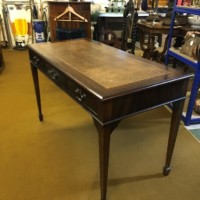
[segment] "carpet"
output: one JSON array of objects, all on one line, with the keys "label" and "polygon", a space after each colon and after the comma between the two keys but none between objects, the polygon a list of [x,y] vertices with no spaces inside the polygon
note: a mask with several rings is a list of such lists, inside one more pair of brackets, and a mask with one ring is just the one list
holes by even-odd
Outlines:
[{"label": "carpet", "polygon": [[193,137],[194,135],[195,139],[199,140],[197,141],[200,142],[200,129],[191,129],[189,130]]},{"label": "carpet", "polygon": [[[41,94],[44,116],[44,122],[38,122],[36,102],[27,51],[20,51],[3,49],[5,65],[4,69],[0,75],[1,106],[0,135],[0,199],[5,200],[93,200],[100,199],[99,182],[98,136],[91,117],[77,104],[40,73]],[[162,168],[165,161],[170,119],[171,115],[164,106],[126,119],[121,121],[118,127],[112,134],[110,153],[108,200],[190,200],[199,200],[200,192],[199,188],[200,182],[199,168],[200,164],[200,145],[192,137],[181,123],[172,161],[172,168],[170,176],[162,177]]]}]

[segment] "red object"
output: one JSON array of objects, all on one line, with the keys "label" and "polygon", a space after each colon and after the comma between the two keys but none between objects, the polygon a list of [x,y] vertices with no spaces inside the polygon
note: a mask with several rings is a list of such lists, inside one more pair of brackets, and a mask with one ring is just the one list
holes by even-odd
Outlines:
[{"label": "red object", "polygon": [[182,0],[178,0],[177,3],[177,5],[181,6],[182,4]]}]

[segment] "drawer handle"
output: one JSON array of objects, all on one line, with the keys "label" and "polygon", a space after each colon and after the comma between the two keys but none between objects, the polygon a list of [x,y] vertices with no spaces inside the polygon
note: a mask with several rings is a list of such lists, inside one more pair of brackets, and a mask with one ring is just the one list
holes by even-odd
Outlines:
[{"label": "drawer handle", "polygon": [[33,61],[36,65],[39,64],[40,60],[36,55],[34,56],[33,57]]},{"label": "drawer handle", "polygon": [[53,69],[51,69],[47,71],[49,75],[50,75],[53,80],[59,79],[58,78],[58,73]]},{"label": "drawer handle", "polygon": [[86,96],[86,94],[79,88],[77,88],[75,89],[76,97],[79,101],[81,101],[85,100]]}]

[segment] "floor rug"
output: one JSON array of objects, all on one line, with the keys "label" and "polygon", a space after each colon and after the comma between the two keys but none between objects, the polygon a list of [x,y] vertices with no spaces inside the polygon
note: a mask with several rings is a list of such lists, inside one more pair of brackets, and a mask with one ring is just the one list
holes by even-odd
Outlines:
[{"label": "floor rug", "polygon": [[200,124],[192,124],[194,125],[186,126],[185,127],[197,141],[200,142]]},{"label": "floor rug", "polygon": [[200,141],[200,129],[189,129],[189,131],[198,141],[199,143]]},{"label": "floor rug", "polygon": [[[200,124],[193,124],[189,126],[185,126],[185,127],[197,141],[200,143]],[[196,115],[192,115],[192,118],[198,118],[200,117]],[[186,114],[187,113],[183,112],[183,116],[186,116]]]}]

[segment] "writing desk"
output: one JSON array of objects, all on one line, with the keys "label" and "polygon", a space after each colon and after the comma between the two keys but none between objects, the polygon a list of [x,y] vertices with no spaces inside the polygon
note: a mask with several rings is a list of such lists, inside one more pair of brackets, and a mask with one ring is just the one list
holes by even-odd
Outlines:
[{"label": "writing desk", "polygon": [[165,165],[163,169],[163,174],[168,175],[170,171],[170,164],[178,130],[189,78],[193,75],[189,74],[183,74],[173,69],[168,68],[157,63],[152,62],[98,42],[95,42],[88,39],[79,39],[53,43],[40,43],[28,45],[29,51],[30,61],[36,94],[39,113],[39,118],[42,122],[43,116],[41,106],[38,76],[38,69],[42,72],[52,81],[84,108],[92,117],[99,136],[100,181],[101,193],[101,200],[106,200],[109,159],[110,136],[121,120],[133,115],[167,104],[172,103],[173,105],[171,125],[170,131]]}]

